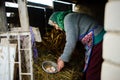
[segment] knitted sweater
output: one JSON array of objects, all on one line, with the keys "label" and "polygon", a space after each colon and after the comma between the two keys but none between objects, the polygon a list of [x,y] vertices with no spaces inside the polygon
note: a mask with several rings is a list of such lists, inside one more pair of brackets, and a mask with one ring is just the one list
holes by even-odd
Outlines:
[{"label": "knitted sweater", "polygon": [[103,26],[101,26],[91,17],[85,14],[79,13],[70,13],[66,15],[64,19],[64,29],[66,36],[66,42],[63,53],[60,57],[63,61],[68,62],[70,59],[72,53],[76,45],[77,41],[78,41],[80,36],[85,34],[89,31],[92,30],[96,25],[97,27],[98,28],[94,29],[94,42],[93,44],[95,45],[99,43],[101,40],[102,42],[103,36],[105,32],[103,28]]}]

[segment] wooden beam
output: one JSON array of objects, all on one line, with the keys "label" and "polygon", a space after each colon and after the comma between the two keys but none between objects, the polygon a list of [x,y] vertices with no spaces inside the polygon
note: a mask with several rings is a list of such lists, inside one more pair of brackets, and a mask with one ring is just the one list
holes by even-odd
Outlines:
[{"label": "wooden beam", "polygon": [[26,4],[26,0],[18,0],[18,8],[20,20],[21,27],[23,31],[29,31],[29,21],[28,12]]},{"label": "wooden beam", "polygon": [[6,13],[5,6],[5,0],[0,0],[0,32],[7,32],[8,28],[7,23]]}]

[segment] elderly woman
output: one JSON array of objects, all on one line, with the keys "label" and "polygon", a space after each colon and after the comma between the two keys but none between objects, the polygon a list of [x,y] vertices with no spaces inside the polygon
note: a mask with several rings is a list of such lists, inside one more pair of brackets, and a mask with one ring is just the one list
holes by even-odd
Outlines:
[{"label": "elderly woman", "polygon": [[83,44],[86,50],[85,55],[85,63],[84,70],[83,70],[85,74],[85,80],[100,80],[101,68],[102,60],[103,62],[102,55],[102,43],[103,37],[105,32],[103,26],[99,25],[97,21],[95,21],[92,17],[88,15],[83,13],[79,13],[68,11],[57,11],[59,12],[55,12],[50,16],[48,24],[49,24],[58,30],[65,31],[66,37],[66,41],[63,53],[61,55],[58,59],[57,63],[58,65],[58,69],[59,71],[64,67],[65,63],[65,62],[69,62],[72,53],[76,45],[77,41],[81,41]]}]

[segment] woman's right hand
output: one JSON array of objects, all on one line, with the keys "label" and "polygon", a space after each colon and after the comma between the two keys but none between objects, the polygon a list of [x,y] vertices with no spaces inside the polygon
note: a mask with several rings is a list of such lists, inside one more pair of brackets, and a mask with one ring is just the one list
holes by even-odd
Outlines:
[{"label": "woman's right hand", "polygon": [[64,66],[64,61],[60,58],[59,57],[57,62],[58,66],[58,71],[60,71]]}]

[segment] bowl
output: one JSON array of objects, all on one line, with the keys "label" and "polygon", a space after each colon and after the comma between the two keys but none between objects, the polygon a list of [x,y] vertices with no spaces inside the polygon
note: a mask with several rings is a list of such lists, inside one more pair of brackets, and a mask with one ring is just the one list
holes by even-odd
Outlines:
[{"label": "bowl", "polygon": [[42,62],[42,68],[45,72],[50,73],[57,73],[58,72],[57,65],[55,62],[51,61],[46,61]]}]

